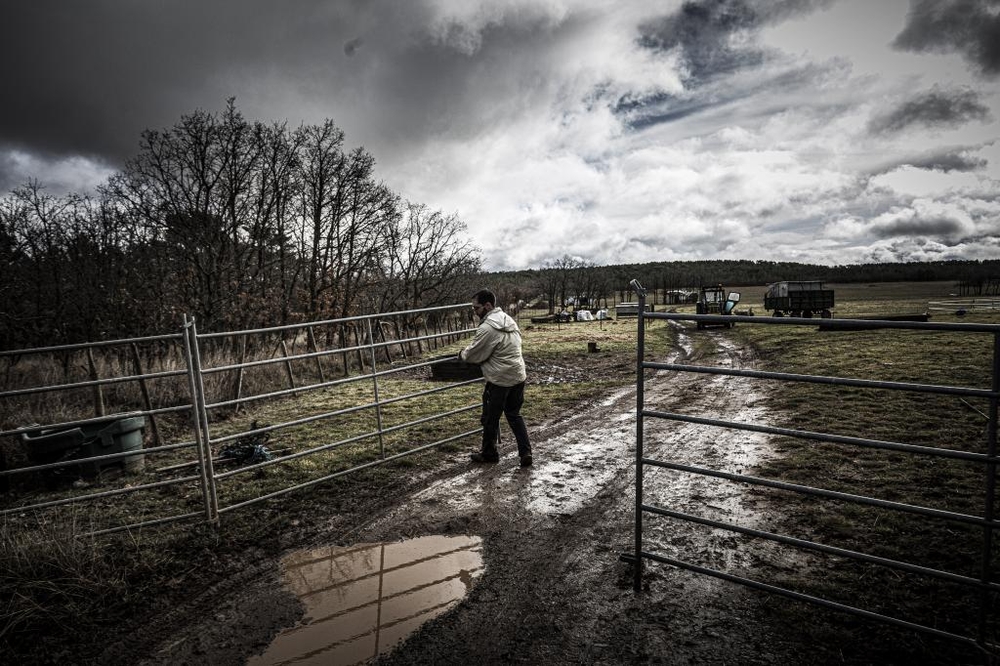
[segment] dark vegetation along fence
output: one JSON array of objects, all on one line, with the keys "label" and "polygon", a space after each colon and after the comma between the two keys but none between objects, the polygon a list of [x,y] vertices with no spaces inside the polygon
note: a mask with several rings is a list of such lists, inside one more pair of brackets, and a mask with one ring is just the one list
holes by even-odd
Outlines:
[{"label": "dark vegetation along fence", "polygon": [[[641,591],[644,560],[665,564],[801,601],[939,638],[954,646],[956,641],[987,658],[998,653],[996,603],[1000,586],[994,570],[998,556],[996,508],[997,421],[1000,392],[1000,324],[882,321],[876,343],[899,331],[907,331],[905,339],[914,345],[930,335],[945,337],[947,345],[967,336],[989,336],[993,353],[963,360],[979,369],[974,376],[989,376],[989,388],[764,371],[711,365],[650,362],[644,357],[644,329],[649,320],[722,322],[726,316],[644,312],[645,290],[636,280],[631,282],[640,302],[638,325],[635,551],[623,557],[633,563],[634,589]],[[872,397],[885,391],[920,396],[907,432],[898,432],[899,437],[921,435],[920,405],[937,398],[984,404],[988,421],[981,439],[978,426],[969,432],[951,432],[925,445],[727,420],[723,415],[701,416],[649,409],[645,389],[648,369],[711,377],[721,375],[778,382],[780,386],[822,385]],[[923,499],[934,498],[944,503],[968,492],[968,500],[960,510],[934,507],[905,497],[879,477],[887,468],[860,470],[861,493],[835,490],[833,469],[816,475],[821,487],[726,471],[660,453],[654,458],[644,452],[644,432],[652,421],[681,423],[728,430],[734,437],[741,431],[800,441],[840,452],[843,467],[862,467],[864,455],[881,456],[895,466],[923,472],[902,485]],[[785,506],[834,514],[843,535],[850,531],[848,525],[862,515],[869,528],[879,522],[908,526],[889,533],[896,542],[876,539],[866,551],[817,542],[811,533],[791,534],[794,524],[776,532],[695,515],[649,502],[656,489],[652,471],[739,485],[769,497],[784,498]],[[805,581],[795,575],[777,576],[782,584],[742,571],[722,570],[651,550],[650,524],[662,520],[734,536],[725,543],[766,542],[803,562],[832,557],[861,569],[846,586],[829,581],[835,566],[801,567]],[[802,318],[738,317],[740,325],[815,327],[817,322]],[[943,531],[942,553],[913,548],[927,534],[911,527],[919,522]],[[825,319],[825,325],[841,331],[871,329],[872,321]],[[911,354],[893,337],[890,354]],[[880,431],[877,423],[860,423],[861,432]],[[963,470],[958,478],[944,472],[952,467]],[[916,557],[930,555],[935,562],[913,561]],[[879,406],[868,415],[880,419]],[[916,613],[899,617],[900,609]],[[866,416],[856,409],[855,421]]]},{"label": "dark vegetation along fence", "polygon": [[[0,391],[0,519],[16,529],[69,520],[77,534],[99,534],[185,520],[217,522],[222,514],[472,435],[466,411],[480,408],[471,386],[483,380],[431,372],[435,367],[448,365],[451,357],[429,354],[473,333],[466,303],[234,332],[198,333],[195,321],[185,316],[181,332],[168,335],[0,352],[5,391]],[[431,378],[452,380],[428,385]]]}]

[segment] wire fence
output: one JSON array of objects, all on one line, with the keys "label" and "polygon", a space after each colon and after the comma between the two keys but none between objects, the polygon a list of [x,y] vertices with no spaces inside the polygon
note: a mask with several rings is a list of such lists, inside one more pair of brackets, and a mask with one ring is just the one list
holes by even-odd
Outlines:
[{"label": "wire fence", "polygon": [[967,313],[979,311],[990,311],[994,312],[1000,310],[1000,298],[979,298],[953,299],[928,302],[927,311],[933,313],[954,313],[963,315]]}]

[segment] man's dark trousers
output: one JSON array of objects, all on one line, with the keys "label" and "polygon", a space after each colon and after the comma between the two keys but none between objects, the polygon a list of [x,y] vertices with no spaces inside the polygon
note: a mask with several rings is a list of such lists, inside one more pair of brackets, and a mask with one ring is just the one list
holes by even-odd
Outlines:
[{"label": "man's dark trousers", "polygon": [[483,426],[483,441],[482,454],[488,457],[498,456],[497,444],[499,437],[499,423],[501,414],[505,415],[516,440],[520,458],[531,454],[531,448],[524,420],[519,413],[524,400],[524,381],[508,388],[487,382],[484,389],[482,415],[481,422]]}]

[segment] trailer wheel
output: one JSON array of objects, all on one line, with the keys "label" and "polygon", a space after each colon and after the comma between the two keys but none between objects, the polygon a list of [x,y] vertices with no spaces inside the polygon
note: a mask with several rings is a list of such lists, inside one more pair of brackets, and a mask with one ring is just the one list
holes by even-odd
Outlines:
[{"label": "trailer wheel", "polygon": [[773,316],[776,317],[783,317],[784,315],[785,314],[781,311],[776,310],[776,311],[773,312]]},{"label": "trailer wheel", "polygon": [[832,318],[832,312],[828,309],[824,309],[821,314],[822,318],[826,318],[827,319]]}]

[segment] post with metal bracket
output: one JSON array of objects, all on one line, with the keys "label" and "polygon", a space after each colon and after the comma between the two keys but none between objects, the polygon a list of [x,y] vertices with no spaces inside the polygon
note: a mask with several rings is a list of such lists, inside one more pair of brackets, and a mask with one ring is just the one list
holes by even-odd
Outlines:
[{"label": "post with metal bracket", "polygon": [[201,353],[195,319],[193,317],[189,320],[185,317],[192,368],[192,375],[196,392],[196,399],[195,406],[202,435],[201,449],[203,473],[207,484],[207,500],[206,511],[209,524],[218,525],[219,517],[218,494],[212,458],[211,438],[201,359]]},{"label": "post with metal bracket", "polygon": [[641,591],[642,562],[642,524],[643,470],[643,420],[644,398],[644,341],[645,325],[646,291],[637,280],[633,279],[629,284],[638,297],[638,324],[637,347],[636,384],[636,435],[635,538],[633,570],[633,587],[636,592]]},{"label": "post with metal bracket", "polygon": [[214,493],[214,485],[209,479],[212,474],[210,470],[211,454],[205,443],[207,436],[203,429],[202,414],[201,406],[203,402],[199,393],[200,373],[200,366],[196,363],[194,350],[197,343],[194,317],[190,318],[185,314],[183,318],[183,338],[191,399],[192,424],[196,442],[202,493],[205,511],[206,522],[213,524],[216,520],[215,508],[217,504],[212,497]]}]

